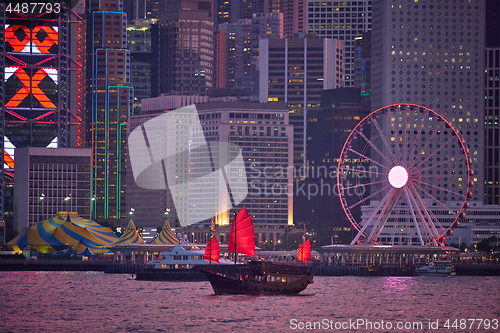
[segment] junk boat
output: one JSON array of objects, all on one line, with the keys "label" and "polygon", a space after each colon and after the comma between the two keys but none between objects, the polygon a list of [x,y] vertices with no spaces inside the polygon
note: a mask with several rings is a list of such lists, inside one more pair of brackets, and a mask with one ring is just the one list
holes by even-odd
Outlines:
[{"label": "junk boat", "polygon": [[416,275],[444,275],[448,276],[452,275],[456,275],[455,268],[450,261],[434,261],[430,262],[426,262],[423,267],[415,268],[414,273]]},{"label": "junk boat", "polygon": [[[237,269],[232,272],[224,272],[220,269],[215,270],[211,269],[200,269],[207,277],[211,284],[213,289],[216,294],[240,294],[263,295],[277,295],[296,294],[301,292],[311,283],[313,283],[313,275],[305,264],[293,264],[273,262],[261,260],[251,260],[246,264],[238,265]],[[243,254],[255,257],[255,238],[254,227],[250,216],[244,206],[234,220],[232,226],[228,246],[229,252],[235,253],[235,265],[231,265],[236,268],[237,254]],[[300,246],[298,253],[298,259],[304,261],[310,260],[310,246],[309,239]],[[219,268],[228,268],[228,266],[218,267]]]}]

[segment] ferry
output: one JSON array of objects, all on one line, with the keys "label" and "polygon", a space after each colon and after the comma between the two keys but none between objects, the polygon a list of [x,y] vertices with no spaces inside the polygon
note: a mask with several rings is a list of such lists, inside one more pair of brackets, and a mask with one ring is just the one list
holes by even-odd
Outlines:
[{"label": "ferry", "polygon": [[[168,280],[207,280],[206,276],[198,269],[202,267],[207,269],[209,265],[205,257],[205,251],[194,245],[175,245],[168,251],[160,252],[160,258],[150,261],[146,264],[144,268],[139,269],[136,273],[135,280],[151,280],[155,281]],[[218,263],[211,263],[210,265],[231,264],[232,262],[221,258]]]},{"label": "ferry", "polygon": [[433,262],[428,262],[424,264],[424,266],[415,269],[414,272],[415,275],[438,275],[451,276],[456,275],[455,268],[450,261],[431,261]]}]

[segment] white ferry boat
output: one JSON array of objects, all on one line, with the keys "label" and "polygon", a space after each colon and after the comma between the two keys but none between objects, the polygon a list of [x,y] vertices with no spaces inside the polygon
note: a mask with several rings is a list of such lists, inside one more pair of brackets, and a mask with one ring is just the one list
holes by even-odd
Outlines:
[{"label": "white ferry boat", "polygon": [[[136,273],[136,280],[206,280],[205,275],[198,269],[208,267],[209,263],[205,259],[205,251],[194,245],[175,245],[168,251],[161,252],[159,258],[148,262],[143,269],[139,269]],[[210,265],[232,264],[232,262],[224,259],[220,259],[219,263],[213,262]]]},{"label": "white ferry boat", "polygon": [[450,261],[433,261],[432,262],[428,262],[421,267],[415,269],[414,271],[415,275],[446,275],[444,276],[456,275],[455,268]]}]

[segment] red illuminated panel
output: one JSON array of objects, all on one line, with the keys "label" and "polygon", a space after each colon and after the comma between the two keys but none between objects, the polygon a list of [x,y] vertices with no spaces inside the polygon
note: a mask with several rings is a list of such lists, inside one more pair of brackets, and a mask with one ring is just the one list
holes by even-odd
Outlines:
[{"label": "red illuminated panel", "polygon": [[26,44],[30,43],[30,30],[26,26],[20,25],[13,25],[5,28],[5,42],[13,48],[13,52],[18,52],[16,53],[22,52],[25,48]]},{"label": "red illuminated panel", "polygon": [[7,26],[5,30],[5,38],[7,50],[8,52],[23,53],[32,53],[55,54],[58,52],[57,45],[58,47],[58,32],[56,27],[44,26],[37,26],[31,31],[27,26],[21,25],[13,25],[11,26]]},{"label": "red illuminated panel", "polygon": [[[31,77],[26,73],[25,69],[19,67],[14,71],[14,75],[21,82],[23,86],[17,92],[14,96],[10,98],[8,102],[6,103],[6,107],[17,107],[28,97],[31,92],[38,102],[45,108],[57,108],[42,90],[39,86],[42,80],[46,78],[48,74],[45,69],[41,68]],[[13,79],[11,77],[9,80]]]},{"label": "red illuminated panel", "polygon": [[54,45],[58,45],[58,32],[51,27],[47,26],[38,26],[34,28],[32,33],[33,37],[33,41],[36,46],[41,53],[55,53],[51,50]]}]

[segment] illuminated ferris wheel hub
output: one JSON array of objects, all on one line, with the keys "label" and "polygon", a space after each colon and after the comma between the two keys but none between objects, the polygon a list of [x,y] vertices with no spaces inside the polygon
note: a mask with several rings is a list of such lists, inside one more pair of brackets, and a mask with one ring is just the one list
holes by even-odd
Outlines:
[{"label": "illuminated ferris wheel hub", "polygon": [[408,180],[408,173],[406,169],[404,167],[400,166],[394,166],[389,172],[388,177],[389,183],[395,188],[401,188],[406,185],[406,184]]},{"label": "illuminated ferris wheel hub", "polygon": [[350,244],[425,245],[444,245],[446,238],[465,216],[465,211],[469,206],[468,200],[473,196],[470,190],[474,185],[471,159],[467,145],[460,132],[452,123],[439,113],[426,107],[414,104],[393,104],[373,111],[360,121],[353,129],[346,140],[340,155],[338,166],[337,183],[340,201],[347,218],[358,233]]}]

